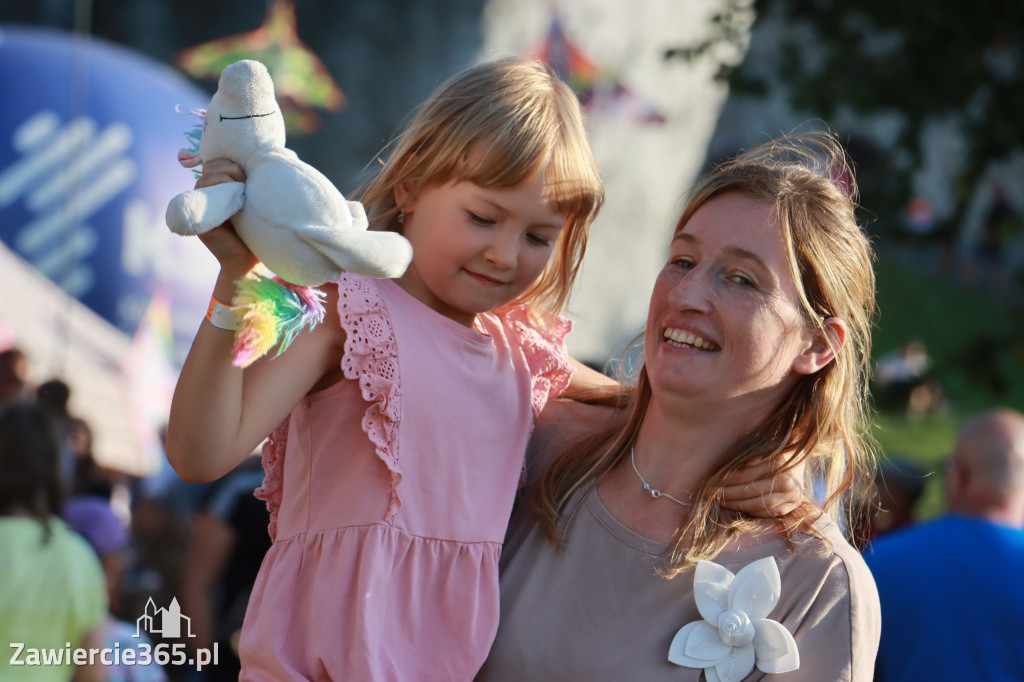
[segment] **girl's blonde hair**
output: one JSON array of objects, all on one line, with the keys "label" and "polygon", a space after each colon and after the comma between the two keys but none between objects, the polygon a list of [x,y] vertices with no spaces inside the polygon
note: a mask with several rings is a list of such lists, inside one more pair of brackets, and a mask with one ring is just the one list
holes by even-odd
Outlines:
[{"label": "girl's blonde hair", "polygon": [[[835,316],[847,324],[846,343],[836,351],[835,359],[813,375],[802,376],[764,423],[737,441],[716,470],[699,484],[688,519],[676,534],[664,573],[669,578],[695,565],[699,559],[713,559],[735,533],[756,528],[756,522],[719,507],[719,496],[728,476],[756,458],[786,453],[793,456],[776,475],[806,461],[809,475],[824,484],[823,508],[831,512],[842,499],[853,500],[846,492],[863,493],[874,465],[874,443],[868,431],[871,327],[876,302],[872,247],[854,217],[857,192],[854,176],[842,146],[829,133],[808,133],[771,141],[721,164],[697,184],[675,228],[678,233],[699,208],[715,197],[737,191],[773,204],[788,251],[788,259],[806,322],[832,343],[822,321]],[[624,460],[636,438],[653,394],[645,366],[641,366],[636,384],[622,389],[608,400],[624,407],[617,420],[569,448],[528,493],[550,539],[562,543],[562,521],[570,498]],[[778,527],[789,541],[797,531],[812,531],[818,508],[806,504]]]},{"label": "girl's blonde hair", "polygon": [[567,299],[584,253],[590,225],[603,204],[604,190],[587,138],[578,101],[571,89],[540,63],[511,57],[479,64],[449,78],[419,107],[401,135],[391,143],[380,168],[357,192],[367,210],[373,228],[401,232],[394,190],[404,182],[412,195],[428,187],[466,180],[486,188],[513,187],[543,171],[559,210],[567,215],[567,222],[555,245],[555,255],[535,284],[516,301],[533,303],[550,312],[559,313]]}]

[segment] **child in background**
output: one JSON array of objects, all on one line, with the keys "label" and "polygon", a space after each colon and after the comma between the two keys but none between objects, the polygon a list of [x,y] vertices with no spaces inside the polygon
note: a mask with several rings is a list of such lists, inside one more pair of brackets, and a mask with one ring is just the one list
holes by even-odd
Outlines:
[{"label": "child in background", "polygon": [[[447,81],[425,102],[359,196],[376,228],[400,231],[414,246],[413,260],[404,276],[392,282],[345,274],[328,291],[327,319],[276,359],[264,358],[244,370],[231,366],[232,332],[202,323],[181,375],[171,407],[167,458],[186,481],[208,481],[231,471],[273,429],[264,451],[266,478],[258,494],[269,503],[273,541],[253,590],[240,642],[241,679],[471,680],[485,658],[498,623],[498,559],[534,419],[549,398],[567,388],[574,372],[562,341],[571,324],[556,316],[568,295],[583,254],[590,225],[603,200],[603,188],[586,137],[578,102],[570,89],[538,63],[507,58],[471,68]],[[258,264],[228,225],[201,236],[221,266],[213,297],[230,301],[236,283]],[[244,178],[236,165],[217,158],[206,162],[197,188]]]},{"label": "child in background", "polygon": [[[106,581],[110,610],[102,625],[102,646],[112,651],[118,649],[121,653],[116,657],[111,657],[116,663],[103,666],[108,682],[164,682],[168,678],[162,667],[153,660],[153,645],[144,628],[139,628],[137,623],[120,620],[112,613],[117,609],[125,558],[131,541],[128,529],[116,515],[107,499],[92,495],[81,495],[69,499],[63,507],[62,515],[66,523],[86,540],[99,558]],[[147,660],[146,663],[125,664],[124,652],[130,649],[135,650],[133,661]]]}]

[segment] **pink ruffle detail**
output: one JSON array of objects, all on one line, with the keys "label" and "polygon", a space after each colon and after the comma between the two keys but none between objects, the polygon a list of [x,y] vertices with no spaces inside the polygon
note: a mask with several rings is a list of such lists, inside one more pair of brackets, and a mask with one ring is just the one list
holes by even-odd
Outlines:
[{"label": "pink ruffle detail", "polygon": [[376,453],[391,473],[391,499],[385,520],[390,523],[402,504],[397,489],[402,477],[399,461],[398,444],[398,427],[400,419],[401,397],[397,346],[391,321],[378,291],[366,279],[344,272],[338,281],[339,289],[338,309],[342,328],[346,335],[342,368],[345,378],[358,381],[363,399],[369,403],[361,424],[364,431],[375,447]]},{"label": "pink ruffle detail", "polygon": [[532,380],[532,405],[534,417],[538,416],[549,399],[558,397],[568,386],[575,371],[570,363],[564,340],[574,325],[569,319],[544,313],[525,304],[500,307],[494,311],[518,340],[524,352]]},{"label": "pink ruffle detail", "polygon": [[271,540],[276,540],[277,517],[282,498],[284,463],[288,429],[290,419],[286,418],[270,435],[263,445],[262,450],[262,463],[265,474],[262,485],[254,491],[254,496],[264,501],[270,514],[268,532]]}]

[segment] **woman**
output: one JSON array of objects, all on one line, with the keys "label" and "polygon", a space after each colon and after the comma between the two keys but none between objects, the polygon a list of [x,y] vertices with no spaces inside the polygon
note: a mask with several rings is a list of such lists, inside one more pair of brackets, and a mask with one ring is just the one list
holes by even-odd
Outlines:
[{"label": "woman", "polygon": [[[59,471],[60,437],[57,426],[45,408],[37,404],[14,402],[0,410],[0,529],[0,640],[12,646],[0,660],[0,679],[35,680],[107,680],[105,670],[96,658],[76,668],[67,661],[68,651],[103,648],[101,627],[107,612],[107,591],[104,575],[92,548],[59,518],[62,494]],[[62,665],[40,665],[45,653],[62,656]]]},{"label": "woman", "polygon": [[[728,512],[717,505],[728,477],[754,461],[786,462],[775,473],[784,476],[804,466],[826,490],[821,503],[827,512],[856,485],[869,465],[870,449],[863,436],[874,291],[871,249],[854,216],[855,183],[841,147],[825,133],[772,141],[717,168],[698,184],[676,227],[666,263],[654,286],[644,341],[645,360],[635,386],[619,393],[620,409],[611,414],[592,406],[551,404],[537,430],[532,483],[513,520],[502,558],[502,617],[496,643],[480,676],[481,680],[741,680],[799,668],[788,679],[870,681],[880,628],[878,596],[866,566],[829,517],[808,501],[782,519],[766,521]],[[771,597],[758,606],[752,584],[770,588]],[[782,633],[759,618],[781,622]],[[708,596],[735,600],[715,605]],[[772,583],[775,564],[782,581]],[[581,431],[590,434],[565,444]]]}]

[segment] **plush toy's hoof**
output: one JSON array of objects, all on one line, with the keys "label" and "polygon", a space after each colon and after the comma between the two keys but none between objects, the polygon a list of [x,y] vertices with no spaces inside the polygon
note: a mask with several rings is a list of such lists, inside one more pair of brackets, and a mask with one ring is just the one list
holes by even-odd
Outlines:
[{"label": "plush toy's hoof", "polygon": [[170,201],[165,216],[166,223],[171,231],[177,234],[188,236],[203,234],[222,224],[242,208],[245,201],[245,184],[237,182],[232,182],[210,187],[187,191],[176,196]]},{"label": "plush toy's hoof", "polygon": [[194,228],[195,223],[194,221],[195,217],[190,210],[192,202],[188,201],[187,192],[173,197],[168,205],[165,216],[165,220],[168,227],[172,232],[180,235],[189,236],[197,234]]}]

